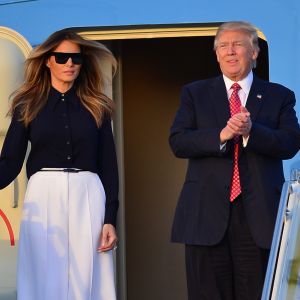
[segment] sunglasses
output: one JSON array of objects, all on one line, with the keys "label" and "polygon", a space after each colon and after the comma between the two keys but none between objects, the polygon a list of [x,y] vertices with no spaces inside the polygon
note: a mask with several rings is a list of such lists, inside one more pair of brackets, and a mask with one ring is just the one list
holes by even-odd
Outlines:
[{"label": "sunglasses", "polygon": [[56,52],[50,52],[49,56],[54,56],[55,58],[55,62],[58,64],[66,64],[70,57],[72,60],[73,64],[79,65],[82,64],[83,60],[83,57],[81,53],[74,53]]}]

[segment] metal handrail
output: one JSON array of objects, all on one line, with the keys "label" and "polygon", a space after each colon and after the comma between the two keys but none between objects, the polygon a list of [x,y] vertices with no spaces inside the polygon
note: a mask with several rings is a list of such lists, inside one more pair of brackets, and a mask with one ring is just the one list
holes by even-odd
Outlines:
[{"label": "metal handrail", "polygon": [[[289,203],[290,198],[293,199],[292,195],[293,196],[297,195],[297,189],[299,192],[300,178],[300,170],[294,168],[291,172],[291,176],[290,181],[285,182],[283,186],[280,201],[273,237],[270,254],[261,300],[271,300],[269,299],[284,300],[282,299],[277,299],[277,291],[281,288],[280,283],[278,287],[278,282],[274,283],[280,276],[276,277],[276,272],[280,272],[277,274],[281,275],[288,262],[286,262],[287,258],[286,254],[288,250],[288,239],[282,241],[283,232],[290,232],[290,227],[292,222],[287,222],[292,219],[293,213],[288,207],[293,207],[293,201]],[[281,257],[283,261],[278,262]]]},{"label": "metal handrail", "polygon": [[269,259],[265,280],[263,291],[262,295],[261,300],[269,300],[272,287],[274,279],[274,274],[277,260],[279,251],[279,247],[281,239],[282,232],[285,218],[286,218],[286,208],[291,189],[291,182],[285,182],[283,186],[280,201],[274,232]]}]

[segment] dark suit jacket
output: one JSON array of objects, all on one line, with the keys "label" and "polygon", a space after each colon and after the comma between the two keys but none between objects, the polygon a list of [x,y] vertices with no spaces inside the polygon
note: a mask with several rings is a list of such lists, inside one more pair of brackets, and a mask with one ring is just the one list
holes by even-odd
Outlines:
[{"label": "dark suit jacket", "polygon": [[[231,178],[233,171],[233,145],[231,140],[227,142],[225,151],[220,151],[220,132],[230,117],[229,103],[223,76],[211,79],[198,81],[187,85],[183,88],[181,96],[181,103],[172,126],[169,141],[174,154],[178,157],[188,159],[188,167],[186,177],[176,209],[172,231],[171,241],[188,244],[207,245],[217,244],[222,238],[226,230],[229,218],[230,204],[229,198]],[[270,248],[282,186],[284,180],[282,160],[292,158],[300,148],[300,133],[299,124],[294,110],[295,100],[294,93],[281,85],[267,82],[254,77],[246,105],[251,114],[252,126],[247,146],[240,145],[239,168],[244,207],[248,223],[253,237],[258,246],[265,248]]]}]

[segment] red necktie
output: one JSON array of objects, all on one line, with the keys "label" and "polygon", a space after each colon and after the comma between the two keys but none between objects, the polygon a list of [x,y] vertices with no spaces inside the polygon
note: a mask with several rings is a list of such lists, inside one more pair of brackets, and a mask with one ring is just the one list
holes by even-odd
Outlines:
[{"label": "red necktie", "polygon": [[[231,185],[230,196],[230,200],[232,203],[241,192],[240,179],[238,167],[238,163],[239,141],[239,136],[235,136],[234,139],[234,162],[233,175]],[[233,91],[231,95],[229,100],[230,104],[230,108],[231,116],[235,115],[235,114],[240,112],[241,103],[240,99],[238,95],[238,92],[241,87],[238,83],[234,83],[231,88],[233,89]]]}]

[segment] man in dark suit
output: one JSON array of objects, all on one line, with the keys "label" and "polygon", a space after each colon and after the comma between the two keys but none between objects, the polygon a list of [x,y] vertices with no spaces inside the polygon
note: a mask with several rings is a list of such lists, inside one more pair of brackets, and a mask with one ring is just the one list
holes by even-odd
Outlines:
[{"label": "man in dark suit", "polygon": [[176,210],[172,231],[172,241],[185,244],[186,271],[189,300],[253,300],[260,299],[263,285],[281,191],[284,180],[282,160],[292,158],[300,149],[300,133],[299,124],[294,109],[295,97],[292,91],[278,84],[266,82],[256,77],[252,72],[259,52],[257,32],[251,24],[244,22],[229,22],[221,25],[216,35],[214,46],[222,75],[215,78],[194,82],[183,87],[181,98],[181,103],[172,126],[169,141],[175,156],[189,159],[186,177]]}]

